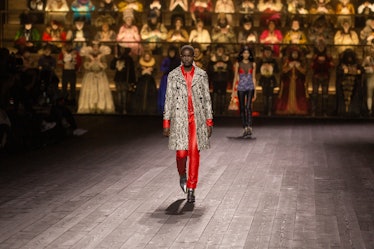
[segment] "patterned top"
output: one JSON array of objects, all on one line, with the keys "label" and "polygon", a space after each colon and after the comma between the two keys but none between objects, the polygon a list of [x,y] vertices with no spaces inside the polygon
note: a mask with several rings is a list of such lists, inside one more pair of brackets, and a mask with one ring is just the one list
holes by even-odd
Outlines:
[{"label": "patterned top", "polygon": [[252,77],[253,69],[253,64],[251,63],[245,63],[241,62],[240,61],[238,70],[239,78],[238,87],[238,91],[243,91],[254,90],[253,75]]}]

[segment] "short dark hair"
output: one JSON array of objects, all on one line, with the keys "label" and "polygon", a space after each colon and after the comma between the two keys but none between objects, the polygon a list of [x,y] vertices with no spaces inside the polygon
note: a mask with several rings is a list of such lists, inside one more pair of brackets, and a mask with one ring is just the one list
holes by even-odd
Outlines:
[{"label": "short dark hair", "polygon": [[180,52],[181,53],[185,50],[189,50],[193,53],[191,54],[194,54],[194,47],[190,45],[185,45],[181,47]]}]

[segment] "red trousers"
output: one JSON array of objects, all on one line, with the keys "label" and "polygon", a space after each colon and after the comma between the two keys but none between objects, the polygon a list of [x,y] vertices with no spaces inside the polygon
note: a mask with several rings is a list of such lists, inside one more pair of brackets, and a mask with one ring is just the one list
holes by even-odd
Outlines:
[{"label": "red trousers", "polygon": [[189,130],[189,143],[188,150],[176,150],[176,156],[177,168],[180,175],[186,175],[186,169],[187,157],[189,157],[189,163],[187,183],[187,188],[195,189],[198,181],[198,174],[199,168],[200,156],[197,144],[196,126],[193,113],[189,115],[189,122],[188,126]]}]

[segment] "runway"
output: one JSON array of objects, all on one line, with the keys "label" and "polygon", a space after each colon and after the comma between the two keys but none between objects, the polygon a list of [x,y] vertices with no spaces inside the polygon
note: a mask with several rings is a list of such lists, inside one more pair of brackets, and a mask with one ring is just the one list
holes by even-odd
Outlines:
[{"label": "runway", "polygon": [[374,245],[374,126],[373,120],[289,118],[254,118],[253,139],[240,139],[242,131],[239,117],[216,118],[211,141],[211,149],[201,152],[201,165],[195,205],[188,204],[179,186],[179,179],[175,164],[175,152],[167,150],[167,138],[162,137],[162,117],[128,116],[77,116],[78,127],[89,130],[85,135],[66,139],[58,143],[36,150],[0,156],[0,249],[25,248],[33,249],[140,248],[226,248],[273,249],[277,248],[304,249],[373,249]]}]

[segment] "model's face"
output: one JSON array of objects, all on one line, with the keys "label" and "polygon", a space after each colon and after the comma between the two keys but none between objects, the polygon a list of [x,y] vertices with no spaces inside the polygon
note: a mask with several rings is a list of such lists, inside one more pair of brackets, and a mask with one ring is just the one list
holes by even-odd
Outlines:
[{"label": "model's face", "polygon": [[32,24],[25,24],[25,28],[26,30],[30,30],[32,28]]},{"label": "model's face", "polygon": [[185,49],[181,51],[181,58],[182,64],[186,67],[191,67],[193,63],[194,56],[194,52],[189,49]]},{"label": "model's face", "polygon": [[250,54],[248,50],[244,50],[242,54],[243,58],[244,59],[248,59],[250,55]]},{"label": "model's face", "polygon": [[265,50],[264,52],[264,56],[268,58],[271,57],[272,53],[270,50]]}]

